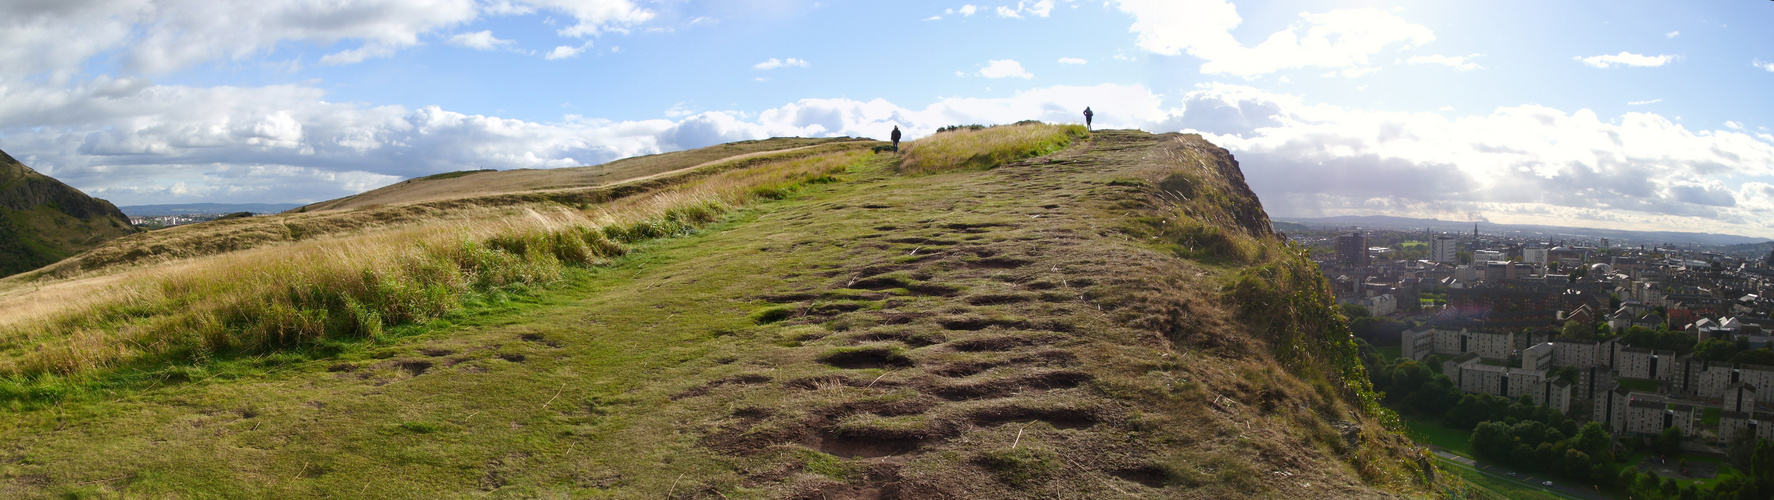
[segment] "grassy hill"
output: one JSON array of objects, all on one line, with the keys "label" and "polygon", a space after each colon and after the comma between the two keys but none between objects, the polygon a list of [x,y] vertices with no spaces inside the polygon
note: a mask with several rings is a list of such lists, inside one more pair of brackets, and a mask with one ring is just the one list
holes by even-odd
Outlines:
[{"label": "grassy hill", "polygon": [[791,158],[803,158],[832,152],[870,148],[873,142],[845,138],[833,139],[782,138],[714,146],[709,148],[626,159],[599,166],[540,171],[477,171],[448,173],[404,182],[350,197],[307,206],[276,215],[214,221],[133,235],[0,284],[0,296],[10,286],[31,286],[43,278],[65,278],[104,272],[115,267],[160,263],[312,240],[428,225],[440,221],[501,220],[538,206],[587,208],[612,200],[700,178],[723,171]]},{"label": "grassy hill", "polygon": [[856,141],[848,138],[827,139],[809,138],[774,138],[765,140],[735,142],[693,150],[628,158],[596,166],[554,169],[501,171],[487,170],[451,172],[408,180],[357,195],[300,207],[299,211],[339,210],[398,204],[583,188],[639,179],[717,162],[730,161],[769,153],[834,143]]},{"label": "grassy hill", "polygon": [[126,216],[107,201],[91,198],[78,190],[33,170],[0,151],[0,277],[27,271],[55,262],[113,239],[136,232]]},{"label": "grassy hill", "polygon": [[287,497],[859,498],[1376,497],[1421,495],[1437,488],[1424,455],[1387,427],[1398,425],[1373,403],[1348,333],[1304,251],[1279,241],[1230,155],[1198,137],[1035,124],[946,133],[909,143],[903,156],[852,148],[772,158],[660,182],[580,205],[544,200],[506,206],[500,216],[358,232],[35,282],[0,294],[0,404],[8,408],[0,496]]}]

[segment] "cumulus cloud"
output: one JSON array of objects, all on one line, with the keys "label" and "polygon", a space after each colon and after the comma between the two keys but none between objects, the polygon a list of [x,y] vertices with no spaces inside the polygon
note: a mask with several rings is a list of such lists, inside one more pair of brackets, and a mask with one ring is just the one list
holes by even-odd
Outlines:
[{"label": "cumulus cloud", "polygon": [[1013,7],[1005,6],[1001,6],[996,9],[996,13],[1001,17],[1021,19],[1026,14],[1032,15],[1038,17],[1049,17],[1054,7],[1054,0],[1021,0]]},{"label": "cumulus cloud", "polygon": [[1756,60],[1752,60],[1752,66],[1771,72],[1774,72],[1774,63],[1764,62],[1758,59],[1754,59]]},{"label": "cumulus cloud", "polygon": [[1465,56],[1449,56],[1436,54],[1424,56],[1423,55],[1413,56],[1403,61],[1410,64],[1435,64],[1447,66],[1459,71],[1467,71],[1484,68],[1480,65],[1470,60],[1483,55],[1481,54],[1473,54]]},{"label": "cumulus cloud", "polygon": [[1774,234],[1766,211],[1737,201],[1743,190],[1729,186],[1774,176],[1774,143],[1737,131],[1691,130],[1658,114],[1628,113],[1608,121],[1583,108],[1572,112],[1532,105],[1499,108],[1488,115],[1449,117],[1441,114],[1366,111],[1305,102],[1300,97],[1229,85],[1208,85],[1184,95],[1184,111],[1169,127],[1202,131],[1211,140],[1237,153],[1250,183],[1272,213],[1284,215],[1336,215],[1356,213],[1463,218],[1478,212],[1493,220],[1571,225],[1675,224],[1737,234]]},{"label": "cumulus cloud", "polygon": [[1665,34],[1666,38],[1668,38],[1672,39],[1678,36],[1679,36],[1680,32],[1678,31],[1672,31]]},{"label": "cumulus cloud", "polygon": [[493,36],[489,29],[477,32],[456,34],[447,40],[448,44],[480,50],[493,50],[506,46],[514,44],[514,40],[499,39]]},{"label": "cumulus cloud", "polygon": [[592,46],[592,42],[587,42],[577,47],[571,46],[558,46],[553,49],[544,56],[546,60],[556,60],[576,57],[587,50]]},{"label": "cumulus cloud", "polygon": [[1076,58],[1063,57],[1058,59],[1058,63],[1062,64],[1079,65],[1083,65],[1088,63],[1086,59]]},{"label": "cumulus cloud", "polygon": [[809,67],[809,63],[805,60],[794,58],[781,59],[771,58],[767,60],[756,64],[752,67],[757,70],[770,70],[787,67],[800,67],[802,68]]},{"label": "cumulus cloud", "polygon": [[[0,66],[19,76],[44,76],[63,82],[96,57],[113,57],[129,72],[152,75],[168,73],[212,61],[235,61],[266,56],[293,42],[322,50],[322,64],[353,64],[423,44],[424,37],[473,21],[483,15],[505,15],[549,11],[568,15],[575,23],[557,31],[562,35],[582,38],[625,29],[655,18],[655,14],[629,0],[507,0],[479,3],[474,0],[368,0],[349,2],[315,2],[300,0],[162,0],[154,1],[0,2]],[[474,38],[451,42],[476,43]],[[488,34],[484,42],[497,44]]]},{"label": "cumulus cloud", "polygon": [[1663,100],[1659,98],[1655,99],[1629,102],[1627,104],[1632,106],[1636,106],[1653,104],[1658,103]]},{"label": "cumulus cloud", "polygon": [[966,17],[976,14],[981,7],[969,4],[967,4],[957,9],[945,9],[944,13],[947,15],[959,14]]},{"label": "cumulus cloud", "polygon": [[1007,59],[989,61],[986,66],[979,71],[979,75],[988,78],[998,79],[1014,77],[1028,79],[1033,78],[1032,74],[1026,71],[1018,61]]},{"label": "cumulus cloud", "polygon": [[1230,32],[1243,22],[1233,5],[1224,0],[1116,0],[1117,7],[1135,18],[1129,30],[1138,36],[1138,46],[1150,52],[1163,55],[1187,54],[1203,59],[1202,73],[1251,77],[1291,68],[1351,68],[1367,66],[1370,57],[1390,47],[1405,49],[1430,43],[1435,37],[1430,29],[1407,21],[1386,11],[1370,8],[1301,14],[1298,21],[1253,47],[1243,46]]},{"label": "cumulus cloud", "polygon": [[1586,57],[1578,56],[1573,58],[1588,66],[1605,69],[1617,66],[1652,67],[1659,67],[1675,60],[1677,56],[1671,55],[1665,55],[1649,56],[1622,51],[1618,54],[1606,54]]}]

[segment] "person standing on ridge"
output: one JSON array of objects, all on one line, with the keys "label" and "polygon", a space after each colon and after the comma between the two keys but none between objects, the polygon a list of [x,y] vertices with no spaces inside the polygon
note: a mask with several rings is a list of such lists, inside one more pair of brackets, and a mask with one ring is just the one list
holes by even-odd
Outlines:
[{"label": "person standing on ridge", "polygon": [[1088,131],[1091,127],[1091,124],[1094,114],[1088,106],[1083,112],[1084,118],[1085,116]]},{"label": "person standing on ridge", "polygon": [[892,146],[894,152],[899,152],[899,145],[902,135],[902,133],[895,124],[890,136],[893,145]]}]

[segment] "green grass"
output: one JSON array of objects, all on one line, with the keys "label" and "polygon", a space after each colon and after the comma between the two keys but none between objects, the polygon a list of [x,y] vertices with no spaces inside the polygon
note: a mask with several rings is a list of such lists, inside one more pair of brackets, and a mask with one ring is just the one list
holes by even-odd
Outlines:
[{"label": "green grass", "polygon": [[1444,426],[1440,422],[1413,417],[1405,417],[1405,421],[1408,436],[1420,443],[1434,445],[1461,456],[1472,457],[1473,455],[1470,445],[1471,432],[1458,430]]},{"label": "green grass", "polygon": [[906,147],[901,170],[906,173],[923,174],[962,170],[979,170],[993,168],[1016,160],[1048,154],[1064,148],[1076,139],[1089,137],[1089,132],[1081,125],[1054,125],[1035,123],[1000,126],[982,130],[964,129],[937,134],[909,143]]},{"label": "green grass", "polygon": [[1713,429],[1717,429],[1719,425],[1720,415],[1722,408],[1716,408],[1708,407],[1703,409],[1703,424],[1706,428]]},{"label": "green grass", "polygon": [[1627,388],[1634,391],[1643,392],[1656,392],[1659,388],[1658,382],[1651,380],[1620,378],[1616,380],[1620,386]]},{"label": "green grass", "polygon": [[1452,463],[1444,460],[1440,462],[1444,465],[1444,470],[1454,472],[1467,482],[1505,499],[1514,500],[1561,500],[1571,498],[1567,496],[1549,491],[1537,486],[1529,486],[1513,481],[1493,477],[1462,465]]},{"label": "green grass", "polygon": [[1384,360],[1388,361],[1402,357],[1402,348],[1399,346],[1392,346],[1388,347],[1377,347],[1373,348],[1374,352],[1380,356]]}]

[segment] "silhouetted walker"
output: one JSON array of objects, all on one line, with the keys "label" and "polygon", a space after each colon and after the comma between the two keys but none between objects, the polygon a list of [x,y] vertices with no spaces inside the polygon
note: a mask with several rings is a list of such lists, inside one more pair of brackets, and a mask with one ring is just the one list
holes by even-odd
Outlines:
[{"label": "silhouetted walker", "polygon": [[893,144],[893,151],[897,153],[899,150],[899,143],[901,139],[902,134],[896,125],[893,130],[890,137]]},{"label": "silhouetted walker", "polygon": [[1086,119],[1087,129],[1091,128],[1092,119],[1094,114],[1088,106],[1083,112],[1083,114]]}]

